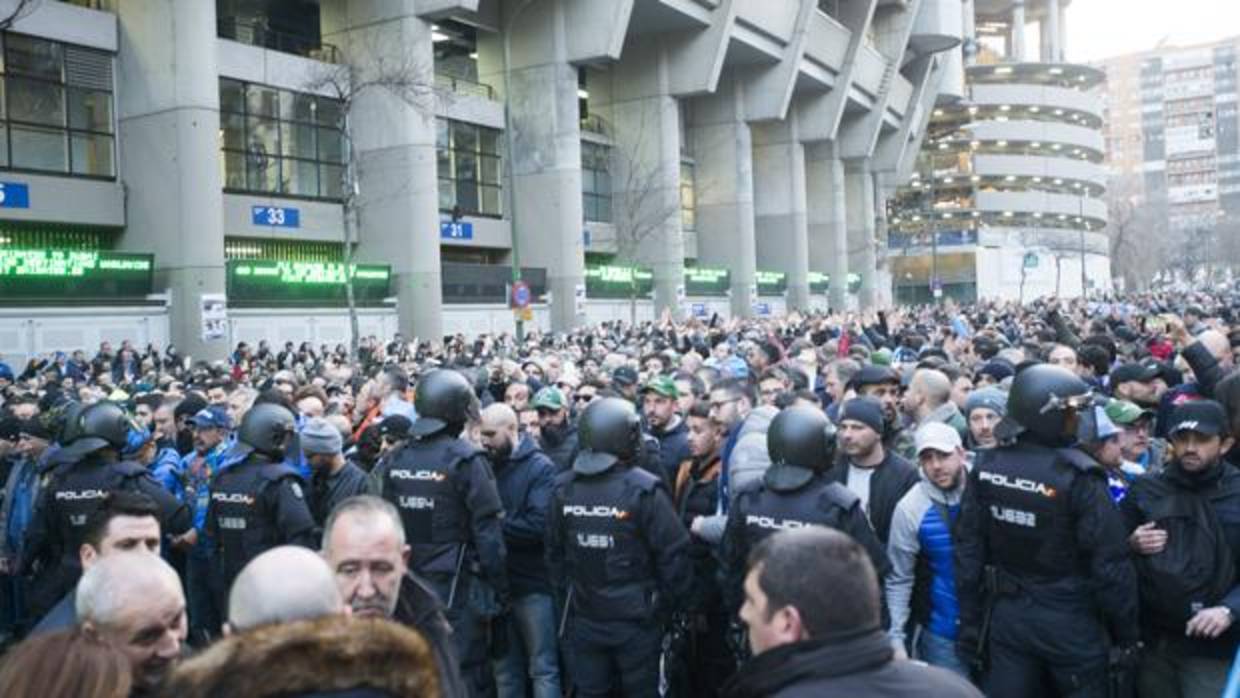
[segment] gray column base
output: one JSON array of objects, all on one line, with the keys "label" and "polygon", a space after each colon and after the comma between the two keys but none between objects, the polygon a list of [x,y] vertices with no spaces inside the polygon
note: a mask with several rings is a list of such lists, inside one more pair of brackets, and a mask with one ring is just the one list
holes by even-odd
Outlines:
[{"label": "gray column base", "polygon": [[398,329],[404,336],[438,340],[443,337],[442,273],[437,271],[419,271],[394,274],[397,291]]},{"label": "gray column base", "polygon": [[218,341],[204,342],[201,309],[201,294],[225,294],[225,273],[222,267],[190,267],[176,269],[168,269],[161,272],[164,285],[171,293],[170,322],[170,340],[182,356],[191,356],[195,360],[215,361],[226,359],[231,349],[228,335]]}]

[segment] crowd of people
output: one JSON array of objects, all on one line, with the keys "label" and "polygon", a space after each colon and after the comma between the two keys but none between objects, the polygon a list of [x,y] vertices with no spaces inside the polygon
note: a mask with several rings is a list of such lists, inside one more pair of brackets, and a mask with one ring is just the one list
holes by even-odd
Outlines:
[{"label": "crowd of people", "polygon": [[568,333],[361,341],[358,349],[240,343],[226,361],[202,363],[168,348],[103,345],[0,367],[0,638],[0,696],[582,696],[1043,696],[1168,698],[1220,695],[1240,639],[1240,445],[1240,319],[1230,294],[1213,291],[1013,304],[939,305],[871,313],[791,313],[780,318],[606,323]]}]

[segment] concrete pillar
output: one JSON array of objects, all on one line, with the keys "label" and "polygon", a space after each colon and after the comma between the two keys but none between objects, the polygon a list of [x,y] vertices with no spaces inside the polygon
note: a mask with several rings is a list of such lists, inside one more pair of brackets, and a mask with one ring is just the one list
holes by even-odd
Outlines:
[{"label": "concrete pillar", "polygon": [[[359,258],[391,263],[398,306],[398,327],[405,336],[442,337],[442,279],[440,252],[434,101],[430,95],[399,94],[382,86],[358,92],[350,116],[352,142],[358,168]],[[433,83],[433,54],[430,23],[416,16],[416,0],[350,0],[346,3],[324,4],[323,23],[329,41],[340,44],[359,81],[391,81],[393,63],[419,84]]]},{"label": "concrete pillar", "polygon": [[830,275],[829,304],[834,312],[847,307],[847,282],[849,273],[848,232],[846,213],[846,188],[844,162],[838,158],[834,142],[823,141],[805,145],[805,162],[809,250],[809,267],[815,271],[825,271]]},{"label": "concrete pillar", "polygon": [[1011,12],[1011,61],[1020,62],[1025,61],[1025,36],[1026,14],[1024,0],[1015,0]]},{"label": "concrete pillar", "polygon": [[202,341],[202,295],[225,293],[222,180],[219,147],[219,105],[215,3],[198,0],[122,0],[118,3],[119,39],[117,84],[121,86],[117,106],[121,169],[127,194],[127,228],[120,242],[123,248],[155,253],[155,286],[171,292],[171,340],[182,354],[208,360],[224,359],[229,349],[227,340]]},{"label": "concrete pillar", "polygon": [[480,37],[479,53],[483,52],[482,42],[509,42],[506,52],[493,44],[486,48],[491,55],[508,56],[507,84],[502,85],[509,109],[513,157],[511,164],[513,195],[517,202],[513,217],[513,235],[519,239],[522,266],[545,267],[551,296],[551,326],[554,331],[566,331],[584,322],[584,307],[577,306],[578,293],[584,298],[584,259],[580,113],[577,92],[577,68],[569,63],[566,9],[564,0],[546,0],[526,5],[504,2],[501,6],[501,26],[510,28],[505,34]]},{"label": "concrete pillar", "polygon": [[886,201],[894,190],[886,185],[886,172],[873,171],[875,243],[872,247],[875,257],[875,292],[874,301],[877,307],[883,308],[891,306],[892,289],[891,276],[887,258],[888,222],[886,212]]},{"label": "concrete pillar", "polygon": [[1058,11],[1058,27],[1060,54],[1060,61],[1066,60],[1067,50],[1066,41],[1067,31],[1066,20],[1067,8],[1065,4],[1060,4]]},{"label": "concrete pillar", "polygon": [[874,179],[871,172],[868,158],[845,161],[846,205],[849,269],[861,277],[861,285],[859,293],[859,306],[862,311],[874,308],[876,303],[875,209]]},{"label": "concrete pillar", "polygon": [[743,88],[733,79],[724,79],[715,94],[697,99],[693,107],[694,124],[690,127],[696,155],[698,259],[702,266],[727,267],[731,272],[733,314],[747,317],[753,315],[753,304],[756,299],[756,264],[751,131],[743,116]]},{"label": "concrete pillar", "polygon": [[964,63],[966,66],[975,64],[978,50],[976,31],[975,5],[974,0],[963,0],[962,6],[963,28],[962,34],[964,43],[963,48]]},{"label": "concrete pillar", "polygon": [[618,237],[626,237],[636,244],[635,261],[652,269],[654,278],[655,316],[669,308],[677,318],[682,312],[680,292],[683,286],[685,248],[681,220],[680,191],[680,117],[678,100],[670,95],[669,81],[670,71],[662,38],[654,38],[626,45],[623,60],[615,64],[612,74],[611,118],[614,125],[613,213]]},{"label": "concrete pillar", "polygon": [[1044,17],[1041,28],[1043,51],[1042,61],[1050,63],[1058,63],[1063,61],[1060,20],[1060,0],[1046,0],[1046,5]]},{"label": "concrete pillar", "polygon": [[788,293],[787,306],[789,310],[804,310],[809,308],[809,250],[805,150],[798,137],[797,118],[794,110],[785,121],[761,123],[753,127],[754,200],[757,267],[764,270],[784,272],[787,276]]}]

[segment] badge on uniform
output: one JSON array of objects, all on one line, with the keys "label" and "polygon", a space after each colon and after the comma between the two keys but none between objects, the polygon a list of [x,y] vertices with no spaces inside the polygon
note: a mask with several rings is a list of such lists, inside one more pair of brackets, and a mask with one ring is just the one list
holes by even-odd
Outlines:
[{"label": "badge on uniform", "polygon": [[295,496],[299,499],[304,499],[303,491],[299,483],[295,482],[291,483],[291,488]]}]

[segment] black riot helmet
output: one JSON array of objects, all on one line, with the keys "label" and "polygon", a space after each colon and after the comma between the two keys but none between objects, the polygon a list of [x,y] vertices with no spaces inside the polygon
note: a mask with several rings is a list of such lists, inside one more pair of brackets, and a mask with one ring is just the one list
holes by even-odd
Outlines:
[{"label": "black riot helmet", "polygon": [[434,434],[449,427],[459,428],[469,421],[478,417],[478,401],[470,381],[457,371],[449,369],[436,369],[421,377],[416,387],[414,405],[417,416],[409,432],[415,438],[420,438]]},{"label": "black riot helmet", "polygon": [[602,398],[590,403],[583,412],[578,427],[578,438],[579,452],[572,466],[575,472],[587,475],[597,474],[605,471],[619,461],[631,461],[636,455],[641,443],[641,431],[640,420],[632,403],[620,398]]},{"label": "black riot helmet", "polygon": [[295,417],[289,409],[281,405],[273,403],[261,403],[253,406],[244,416],[237,433],[237,444],[233,451],[234,455],[243,456],[255,451],[277,461],[283,459],[290,442],[295,434]]},{"label": "black riot helmet", "polygon": [[805,406],[793,406],[780,411],[770,423],[767,435],[767,449],[773,466],[786,465],[807,468],[816,472],[823,472],[833,464],[836,437],[836,428],[821,410]]},{"label": "black riot helmet", "polygon": [[1052,447],[1070,446],[1075,441],[1077,411],[1093,404],[1090,386],[1086,382],[1067,369],[1049,364],[1037,364],[1023,369],[1015,377],[1008,395],[1007,413],[995,431],[1000,440],[1010,440],[1024,432],[1041,444]]},{"label": "black riot helmet", "polygon": [[68,421],[62,431],[66,438],[72,437],[58,459],[69,461],[76,460],[102,449],[111,448],[119,452],[125,447],[132,424],[122,407],[114,402],[104,401],[83,408],[76,414],[68,415]]},{"label": "black riot helmet", "polygon": [[66,404],[56,419],[56,441],[63,446],[70,444],[81,432],[81,425],[79,418],[86,405],[75,401]]}]

